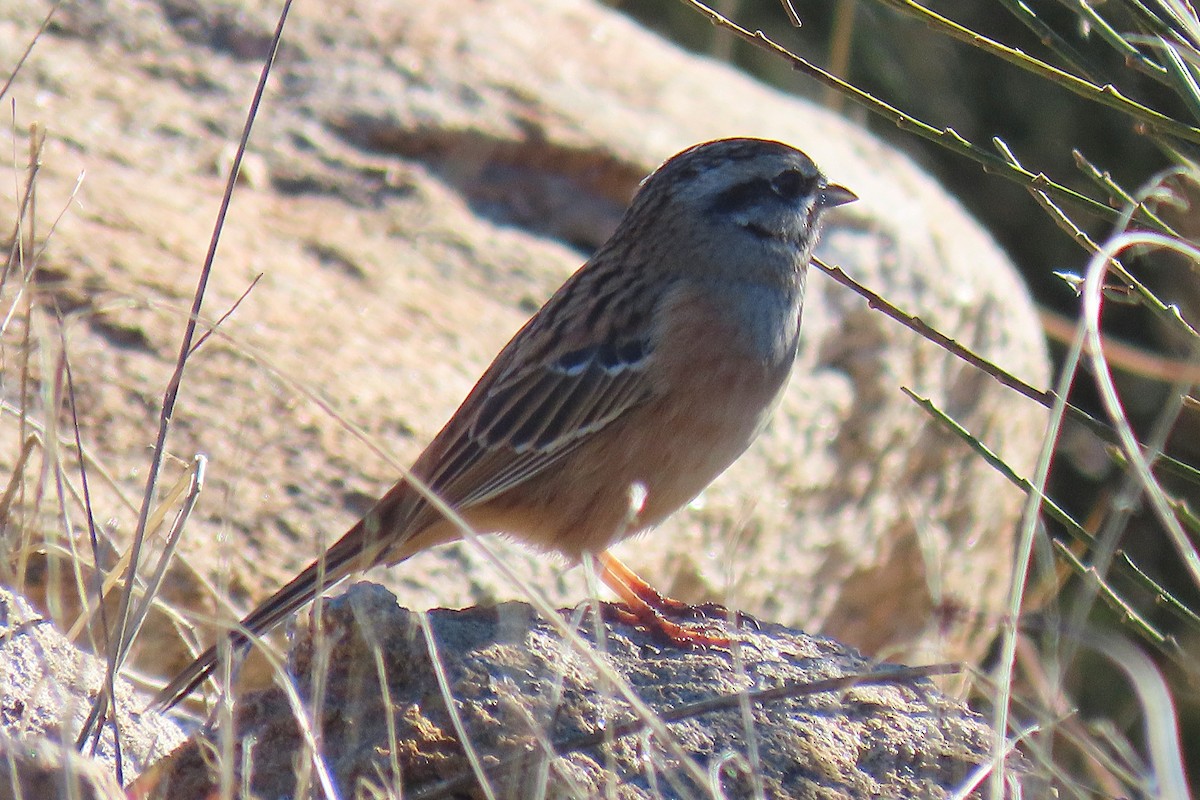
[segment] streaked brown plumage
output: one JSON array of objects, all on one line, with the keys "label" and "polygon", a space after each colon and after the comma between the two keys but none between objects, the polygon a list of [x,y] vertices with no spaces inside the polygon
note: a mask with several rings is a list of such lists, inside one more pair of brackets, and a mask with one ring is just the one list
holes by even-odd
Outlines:
[{"label": "streaked brown plumage", "polygon": [[[691,500],[744,451],[768,419],[785,384],[796,354],[806,269],[824,210],[856,199],[849,190],[828,183],[806,155],[782,143],[755,139],[728,139],[697,145],[673,157],[647,178],[613,236],[546,303],[499,354],[452,417],[410,470],[479,532],[503,531],[536,548],[559,551],[577,562],[587,551],[601,556],[605,580],[627,602],[644,607],[658,595],[604,550],[622,539],[653,526]],[[236,646],[248,642],[244,632],[260,635],[350,573],[381,564],[393,565],[426,548],[461,538],[457,528],[403,479],[318,560],[248,615],[230,636]],[[170,707],[212,672],[217,650],[211,647],[162,691],[155,703]]]}]

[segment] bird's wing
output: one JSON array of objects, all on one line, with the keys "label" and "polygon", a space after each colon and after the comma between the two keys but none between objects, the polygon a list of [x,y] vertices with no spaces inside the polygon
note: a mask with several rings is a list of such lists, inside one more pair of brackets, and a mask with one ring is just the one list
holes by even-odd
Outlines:
[{"label": "bird's wing", "polygon": [[[412,473],[451,506],[463,509],[486,502],[549,468],[626,413],[654,396],[657,386],[651,365],[661,324],[660,305],[675,288],[637,254],[604,248],[570,277],[497,356],[453,416],[413,465]],[[427,507],[411,508],[410,529],[421,529],[414,519],[434,512]]]},{"label": "bird's wing", "polygon": [[465,507],[481,504],[551,466],[609,424],[650,397],[653,391],[646,369],[652,346],[646,337],[616,342],[610,341],[564,350],[533,365],[524,365],[482,383],[459,411],[468,415],[443,433],[451,435],[427,479],[432,489],[454,506]]}]

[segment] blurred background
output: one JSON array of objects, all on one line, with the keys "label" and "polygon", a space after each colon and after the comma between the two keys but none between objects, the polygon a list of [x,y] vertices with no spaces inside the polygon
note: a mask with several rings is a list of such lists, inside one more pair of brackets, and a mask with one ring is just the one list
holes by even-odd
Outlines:
[{"label": "blurred background", "polygon": [[[934,29],[910,11],[914,3],[892,0],[791,0],[802,27],[792,26],[781,2],[717,0],[712,8],[750,31],[761,30],[771,39],[892,106],[936,128],[952,128],[969,141],[995,153],[991,139],[999,136],[1025,168],[1120,210],[1126,203],[1120,195],[1146,189],[1163,170],[1195,164],[1197,145],[1151,133],[1138,121]],[[767,82],[838,109],[920,162],[984,224],[1016,263],[1040,308],[1051,351],[1060,367],[1081,304],[1070,283],[1055,273],[1083,274],[1090,254],[1035,201],[1026,187],[987,172],[976,162],[908,132],[795,71],[782,60],[733,36],[684,3],[610,0],[609,4],[685,47],[734,64]],[[1195,11],[1186,2],[1119,0],[1092,4],[1050,0],[964,2],[929,0],[920,5],[982,35],[1099,85],[1112,83],[1122,94],[1193,127],[1198,115]],[[1184,377],[1195,337],[1139,302],[1121,302],[1118,288],[1104,308],[1103,326],[1110,342],[1132,346],[1109,358],[1133,429],[1144,438],[1178,395],[1170,382]],[[1167,640],[1158,643],[1104,603],[1093,604],[1088,624],[1128,635],[1153,655],[1172,687],[1191,784],[1200,786],[1200,712],[1195,683],[1200,646],[1196,621],[1144,585],[1115,573],[1105,584]],[[1126,471],[1100,439],[1068,425],[1059,442],[1048,494],[1093,534],[1125,509],[1114,507]],[[1108,725],[1141,746],[1143,714],[1127,683],[1107,660],[1083,652],[1066,672],[1065,693],[1079,704],[1082,720],[1101,736]],[[1119,549],[1186,609],[1200,609],[1200,596],[1179,555],[1143,502],[1139,501],[1119,527]],[[1177,305],[1184,319],[1195,325],[1198,296],[1193,263],[1164,253],[1132,251],[1121,256],[1125,267],[1165,303]],[[1080,582],[1059,565],[1057,577],[1035,588],[1025,606],[1029,630],[1062,630],[1054,620],[1072,606]],[[1172,423],[1166,452],[1191,465],[1199,462],[1196,404],[1187,401]],[[1156,209],[1183,241],[1196,242],[1200,218],[1192,208],[1160,204]],[[1196,483],[1160,478],[1184,521],[1200,499]],[[1114,222],[1063,205],[1071,220],[1097,243],[1114,234]],[[1093,381],[1081,370],[1069,401],[1103,418]],[[1186,180],[1172,184],[1183,197],[1196,195]],[[1049,534],[1067,542],[1059,526],[1048,525]],[[1057,643],[1057,634],[1047,634],[1041,644]],[[1086,565],[1090,554],[1073,548]]]}]

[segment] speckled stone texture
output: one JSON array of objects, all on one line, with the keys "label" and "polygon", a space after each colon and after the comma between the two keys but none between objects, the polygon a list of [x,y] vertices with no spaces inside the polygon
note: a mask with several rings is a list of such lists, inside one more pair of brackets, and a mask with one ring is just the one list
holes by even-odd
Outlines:
[{"label": "speckled stone texture", "polygon": [[[619,621],[605,624],[600,646],[590,609],[557,613],[587,644],[577,649],[522,602],[466,611],[434,610],[427,618],[399,607],[390,593],[374,584],[358,584],[346,595],[323,603],[319,636],[305,630],[294,643],[289,669],[298,677],[299,709],[277,688],[237,698],[232,751],[222,751],[220,733],[187,744],[157,769],[148,797],[206,797],[222,761],[238,786],[246,783],[258,797],[306,797],[318,783],[317,762],[341,795],[403,790],[403,797],[481,797],[481,777],[500,798],[647,798],[754,797],[756,788],[769,797],[840,799],[948,797],[988,760],[989,728],[965,707],[943,696],[929,680],[906,679],[758,702],[737,702],[738,693],[887,670],[831,640],[744,619],[731,650],[681,651]],[[653,727],[636,721],[677,712],[715,698],[736,698],[713,711],[684,713],[679,720]],[[312,731],[307,737],[295,723],[299,711]],[[631,710],[627,692],[650,712]],[[459,726],[479,767],[472,769]],[[452,697],[457,723],[447,711],[446,696]],[[314,740],[322,758],[312,759]]]}]

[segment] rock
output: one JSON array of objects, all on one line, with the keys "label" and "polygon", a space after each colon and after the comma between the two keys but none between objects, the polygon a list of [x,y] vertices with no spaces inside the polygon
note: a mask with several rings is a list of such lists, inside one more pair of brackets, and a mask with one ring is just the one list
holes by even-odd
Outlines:
[{"label": "rock", "polygon": [[0,800],[11,800],[67,798],[74,800],[127,800],[126,796],[109,771],[101,763],[81,755],[70,746],[35,736],[15,738],[0,733]]},{"label": "rock", "polygon": [[[278,687],[237,699],[234,731],[196,737],[132,789],[135,797],[208,797],[220,773],[260,797],[305,797],[319,780],[312,742],[319,742],[320,763],[338,796],[394,794],[417,798],[483,796],[478,781],[482,774],[496,798],[559,797],[690,798],[703,796],[819,798],[948,797],[989,759],[990,731],[976,715],[938,693],[930,680],[907,677],[868,685],[850,681],[829,691],[806,693],[802,687],[829,679],[886,674],[890,670],[833,641],[770,624],[742,624],[734,652],[713,649],[682,653],[621,622],[605,623],[600,645],[590,609],[557,611],[557,619],[589,644],[581,649],[569,643],[528,605],[515,602],[461,611],[434,610],[426,616],[403,609],[384,588],[360,583],[344,596],[322,602],[320,634],[305,630],[292,647],[289,666],[297,681],[299,707]],[[792,695],[754,703],[744,693],[785,686],[795,687]],[[728,701],[704,711],[697,705],[717,699]],[[635,711],[626,696],[633,695],[646,711]],[[296,726],[297,713],[304,714],[308,731]],[[454,697],[454,717],[448,712],[445,697]]]},{"label": "rock", "polygon": [[[888,298],[1036,385],[1047,379],[1046,358],[1033,308],[1010,265],[985,233],[913,163],[845,120],[662,41],[611,9],[581,0],[474,3],[351,0],[294,7],[223,237],[202,314],[210,322],[237,308],[189,362],[168,442],[185,465],[199,451],[210,457],[207,482],[162,600],[230,620],[300,569],[349,525],[435,433],[497,350],[611,228],[641,176],[673,151],[721,135],[768,135],[799,146],[863,199],[838,216],[820,252]],[[900,392],[902,385],[931,398],[1022,471],[1032,466],[1045,415],[1033,406],[867,307],[862,300],[813,273],[804,315],[804,348],[787,398],[762,440],[694,506],[618,554],[667,592],[688,600],[713,599],[777,621],[823,631],[866,650],[919,661],[977,656],[1002,611],[1020,494]],[[40,260],[0,290],[8,308],[18,287],[28,286],[31,309],[5,328],[13,387],[31,387],[11,401],[25,416],[0,418],[0,436],[15,442],[23,424],[48,425],[64,407],[56,364],[62,351],[70,361],[82,442],[112,481],[92,480],[91,498],[112,567],[129,543],[159,413],[234,144],[258,73],[263,36],[274,24],[268,11],[215,0],[175,2],[79,0],[59,12],[10,90],[18,140],[34,120],[48,131],[37,182],[35,237],[47,237]],[[523,597],[476,548],[442,547],[380,575],[415,609]],[[587,596],[583,573],[500,540],[503,563],[559,605]],[[45,12],[40,2],[17,0],[0,7],[0,64],[15,65]],[[145,629],[138,664],[168,673],[187,658],[173,619],[162,613]],[[32,503],[14,511],[30,530],[58,530],[58,516]],[[18,498],[42,498],[43,471],[28,466],[17,474]],[[70,437],[63,437],[64,476],[76,484]],[[0,182],[1,207],[20,207],[10,180]],[[57,595],[41,600],[50,609],[79,605]],[[15,470],[15,453],[1,450],[0,470]],[[170,461],[164,486],[183,471]]]},{"label": "rock", "polygon": [[[81,652],[19,596],[0,588],[0,752],[0,765],[12,771],[8,777],[0,773],[0,798],[6,790],[24,798],[74,797],[65,787],[89,788],[95,797],[109,797],[118,757],[111,724],[105,728],[94,749],[89,745],[83,758],[72,748],[105,674],[105,662]],[[125,679],[117,678],[115,718],[120,725],[120,755],[124,776],[133,777],[184,741],[184,734],[174,722],[160,715],[141,713],[144,703]],[[18,780],[23,793],[17,792],[11,779]],[[48,794],[48,787],[56,787],[62,791]]]}]

